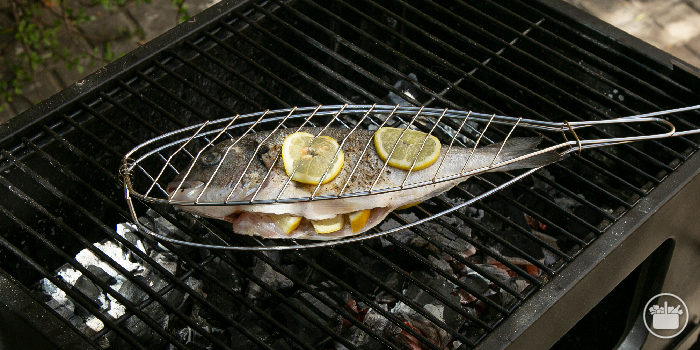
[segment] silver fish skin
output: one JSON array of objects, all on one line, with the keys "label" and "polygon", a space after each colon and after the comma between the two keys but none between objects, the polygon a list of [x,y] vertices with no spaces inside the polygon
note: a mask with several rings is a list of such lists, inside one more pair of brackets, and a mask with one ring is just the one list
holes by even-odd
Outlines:
[{"label": "silver fish skin", "polygon": [[[180,206],[183,210],[199,215],[233,222],[235,232],[274,238],[333,239],[362,233],[380,223],[392,210],[405,205],[421,202],[444,192],[466,179],[462,178],[389,192],[372,193],[367,195],[290,203],[260,204],[233,206],[194,205]],[[249,200],[255,195],[255,200],[299,198],[310,198],[316,186],[291,181],[284,187],[288,178],[281,160],[274,162],[280,151],[284,138],[298,129],[291,128],[273,132],[261,132],[247,135],[241,138],[219,142],[190,164],[192,168],[185,179],[183,170],[167,187],[173,201],[191,202],[199,197],[199,202],[241,201]],[[384,163],[375,151],[372,139],[375,131],[355,130],[351,135],[349,129],[329,128],[321,133],[340,142],[345,139],[342,147],[345,157],[343,168],[333,180],[319,187],[316,196],[337,196],[345,185],[344,194],[366,192],[375,181],[374,191],[430,181],[485,167],[533,152],[541,138],[510,138],[502,148],[500,143],[478,148],[471,153],[473,149],[454,146],[448,151],[444,144],[437,161],[426,169],[410,172],[388,166],[381,172]],[[360,231],[352,232],[347,223],[341,231],[319,235],[307,221],[325,219],[366,209],[372,209],[369,221]],[[493,169],[494,172],[543,166],[561,159],[560,153],[552,151]],[[306,218],[289,236],[276,226],[268,214],[286,214]],[[322,128],[303,128],[299,131],[317,135]],[[269,175],[264,183],[259,185],[269,170]],[[359,161],[357,168],[351,177],[352,170]],[[252,157],[251,165],[243,172]],[[367,151],[361,155],[368,143]]]}]

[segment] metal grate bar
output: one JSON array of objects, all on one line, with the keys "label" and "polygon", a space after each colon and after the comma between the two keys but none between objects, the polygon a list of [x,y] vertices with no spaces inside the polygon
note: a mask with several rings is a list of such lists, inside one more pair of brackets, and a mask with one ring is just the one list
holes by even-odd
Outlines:
[{"label": "metal grate bar", "polygon": [[[311,348],[311,347],[279,324],[278,322],[271,318],[261,310],[256,307],[246,299],[237,295],[233,295],[237,300],[242,302],[245,304],[259,315],[275,325],[287,333],[286,335],[295,340],[301,345],[306,348]],[[271,293],[277,293],[278,298],[285,298],[280,294],[279,294],[274,290],[269,288],[264,282],[249,274],[242,268],[238,267],[240,271],[246,273],[247,277],[251,279]],[[296,311],[313,323],[317,322],[314,317],[299,311]],[[187,230],[186,227],[178,225],[177,220],[170,219],[170,221],[184,231]],[[173,246],[165,242],[162,242],[170,251],[177,251]],[[329,329],[325,329],[327,333],[333,335],[333,331]],[[197,267],[197,264],[191,261],[187,261],[193,266]],[[298,310],[295,305],[289,304],[290,307],[296,310]],[[156,264],[158,268],[160,265],[151,260],[151,265],[152,264]],[[185,254],[178,254],[181,258],[185,258]],[[165,272],[159,271],[168,277],[172,277],[164,273],[168,271],[164,270]],[[187,294],[197,293],[191,290]],[[130,248],[132,251],[137,248],[132,246]],[[150,260],[145,258],[149,256],[140,257],[145,260]],[[323,325],[319,324],[319,328],[323,329]],[[337,339],[342,342],[342,338]],[[345,345],[352,346],[352,344],[347,344]],[[201,334],[201,330],[197,331]],[[177,277],[174,276],[170,279]],[[104,171],[107,172],[106,168]]]},{"label": "metal grate bar", "polygon": [[[573,235],[546,218],[515,200],[500,193],[496,193],[495,195],[505,201],[509,204],[515,207],[549,227],[553,228],[555,230],[560,234],[567,237],[569,239],[582,246],[588,245],[588,243]],[[564,213],[569,214],[564,209],[560,207],[550,200],[545,198],[544,200],[548,205],[556,208],[560,213]],[[494,187],[496,185],[490,184]]]},{"label": "metal grate bar", "polygon": [[[219,23],[229,31],[237,35],[237,37],[242,39],[259,51],[264,53],[267,57],[274,58],[279,63],[286,68],[296,72],[299,76],[303,78],[314,86],[342,103],[349,103],[350,101],[345,97],[296,67],[283,58],[275,54],[271,51],[236,30],[224,21]],[[302,94],[306,100],[313,100],[313,105],[320,104],[297,88],[273,74],[263,67],[256,64],[256,68],[272,77],[276,80],[281,80],[283,85],[287,86],[298,94]],[[231,46],[223,42],[212,36],[207,35],[222,47],[236,56],[250,60]]]},{"label": "metal grate bar", "polygon": [[[306,41],[317,49],[328,55],[344,65],[368,79],[378,84],[383,88],[391,91],[407,101],[414,105],[422,104],[412,96],[407,94],[382,80],[370,72],[346,58],[340,55],[283,20],[275,15],[259,8],[278,23]],[[388,69],[394,74],[408,78],[407,76],[380,61],[353,45],[348,46],[355,49],[363,56],[375,59],[374,63],[380,65],[386,69]],[[440,97],[435,93],[431,91],[429,93],[440,98],[441,101],[454,108],[460,108],[453,103]],[[336,38],[336,40],[345,41],[341,38]],[[381,99],[378,99],[373,102],[381,102]],[[302,14],[302,18],[306,18]]]},{"label": "metal grate bar", "polygon": [[[585,90],[599,100],[604,100],[615,105],[618,110],[623,110],[625,114],[636,114],[635,111],[595,90],[578,80],[570,76],[553,66],[546,64],[546,61],[537,58],[518,48],[515,47],[512,49],[526,59],[529,64],[542,66],[545,71],[556,74],[558,78],[565,80],[569,84],[576,86]],[[556,86],[550,81],[544,79],[534,74],[527,74],[531,77],[556,90],[558,94],[562,94],[570,97],[572,101],[580,104],[587,109],[603,118],[611,118],[599,110],[572,95],[568,92]],[[479,27],[459,16],[453,11],[449,11],[442,6],[436,3],[431,1],[430,4],[439,9],[444,14],[456,19],[462,24],[473,30],[488,36],[488,37],[503,43],[503,40],[492,34],[484,29]],[[573,66],[580,66],[568,58],[555,51],[540,44],[545,50],[561,59],[565,60]],[[681,159],[685,159],[683,155],[671,149],[664,145],[659,145],[666,151]],[[498,21],[494,20],[492,21],[508,29],[512,34],[521,36],[519,32],[512,28],[507,27]],[[475,11],[479,11],[461,1],[455,2],[464,7],[468,7]],[[652,104],[645,100],[642,101],[656,110],[661,108]],[[515,65],[521,73],[529,73],[529,72]],[[641,133],[631,128],[625,128],[640,135]],[[537,42],[531,38],[527,38],[529,42]]]},{"label": "metal grate bar", "polygon": [[[109,263],[111,267],[120,273],[125,276],[130,276],[130,272],[123,267],[67,225],[59,220],[45,209],[38,203],[17,189],[15,194],[22,198],[53,221],[57,223],[65,230],[82,243],[84,247],[97,256],[103,261]],[[110,236],[118,236],[114,232],[82,206],[79,205],[52,185],[45,179],[18,160],[14,159],[12,161],[21,169],[57,197],[69,204],[91,220]],[[144,291],[157,300],[162,305],[167,308],[203,336],[214,343],[222,347],[227,347],[208,332],[202,328],[176,308],[169,305],[165,299],[159,295],[141,280],[137,279],[130,280]],[[101,281],[95,279],[93,274],[89,274],[88,277],[116,299],[130,311],[135,314],[144,322],[155,329],[160,334],[162,330],[153,320],[149,318],[139,309],[134,306],[130,301]],[[159,264],[151,259],[144,259],[154,268],[158,269]],[[3,154],[11,159],[14,157],[3,150]],[[170,342],[175,338],[166,337]],[[0,182],[7,181],[0,177]],[[86,271],[81,265],[80,269]],[[168,271],[161,267],[164,271]]]},{"label": "metal grate bar", "polygon": [[[286,335],[293,339],[302,346],[306,348],[312,348],[307,344],[306,344],[292,333],[290,333],[287,329],[283,327],[276,321],[268,316],[266,313],[255,306],[246,299],[235,294],[230,294],[233,296],[252,310],[282,331],[286,331]],[[125,212],[123,208],[119,207],[110,200],[104,198],[105,201],[115,207],[128,219],[129,214]],[[187,259],[187,262],[199,272],[205,271],[200,267],[201,263],[197,263],[191,260]],[[174,247],[163,241],[163,243],[170,251],[177,251]],[[260,280],[256,280],[257,284],[266,288],[266,284]],[[148,301],[153,299],[147,299],[142,306],[143,308],[147,305]],[[178,254],[181,258],[185,258],[187,256],[179,252]],[[199,334],[204,329],[201,329],[195,328]],[[190,275],[193,270],[189,270],[185,275]],[[179,279],[183,281],[187,278],[183,276]],[[138,249],[135,247],[130,247],[131,250]],[[218,280],[214,279],[214,283],[218,283]],[[151,264],[157,264],[156,262],[152,261]],[[92,190],[96,192],[92,187],[88,187]],[[165,286],[164,289],[173,285]],[[177,220],[171,220],[175,222]],[[239,266],[239,269],[243,270]],[[247,276],[250,278],[253,276]]]},{"label": "metal grate bar", "polygon": [[[148,263],[161,274],[177,284],[181,288],[215,312],[248,338],[262,346],[265,344],[252,335],[243,327],[229,318],[208,302],[183,282],[145,254],[132,244],[102,224],[95,217],[94,221],[103,226],[103,230],[112,238],[115,239],[128,248],[135,254]],[[158,297],[157,294],[140,280],[131,280],[135,283],[144,291],[154,297],[163,305],[167,307],[187,323],[192,322],[189,318],[176,309],[171,308],[163,299]],[[130,276],[129,272],[125,270],[119,265],[114,262],[98,249],[94,248],[91,244],[75,233],[88,249],[95,250],[96,255],[100,256],[101,259],[110,263],[117,270],[125,276]],[[188,325],[207,338],[208,332],[194,323]],[[84,212],[86,210],[74,203],[75,207]],[[103,168],[108,175],[112,173]],[[85,215],[91,217],[90,212]],[[174,249],[171,245],[168,249]],[[265,313],[259,310],[259,313],[263,314]],[[254,312],[257,309],[253,308]]]},{"label": "metal grate bar", "polygon": [[[62,280],[55,277],[30,257],[14,246],[2,236],[0,236],[0,245],[20,258],[28,265],[41,274],[54,285],[58,287],[72,299],[78,302],[83,307],[105,324],[109,324],[110,320],[106,316],[102,315],[98,309],[88,300],[81,294],[74,291],[64,282]],[[113,330],[117,334],[136,349],[145,349],[144,347],[134,340],[132,336],[119,327],[114,327]],[[0,182],[8,181],[0,176]]]},{"label": "metal grate bar", "polygon": [[[501,81],[506,81],[514,86],[518,89],[527,93],[553,108],[575,120],[582,120],[581,118],[558,106],[547,99],[534,93],[534,92],[500,73],[487,66],[483,66],[484,71],[488,72],[494,75]],[[410,10],[415,14],[425,19],[451,34],[462,41],[469,43],[476,48],[486,52],[491,53],[490,51],[477,43],[443,24],[429,17],[422,12],[405,3],[401,2],[401,6]],[[440,40],[424,30],[401,18],[392,12],[372,2],[372,5],[381,9],[400,20],[406,25],[435,41]],[[495,55],[495,59],[510,65],[533,79],[537,79],[546,84],[550,84],[537,76],[519,67],[513,63],[499,55]],[[666,166],[663,163],[629,145],[622,146],[637,154],[641,157],[659,166]],[[462,52],[457,50],[448,44],[441,41],[441,45],[449,47],[452,51],[457,51],[460,56],[467,59],[475,65],[480,63]],[[596,132],[601,134],[605,137],[613,137],[605,131],[596,128]],[[610,118],[595,110],[592,111],[607,119]],[[535,113],[538,118],[550,120],[536,113]],[[559,93],[567,94],[566,92],[560,91]],[[599,150],[597,151],[607,154],[606,152]],[[660,147],[666,147],[659,144]]]},{"label": "metal grate bar", "polygon": [[134,119],[141,125],[151,131],[153,136],[156,136],[162,134],[162,131],[155,127],[139,116],[131,110],[125,107],[120,103],[115,100],[109,95],[101,91],[100,97],[105,101],[116,107],[123,113]]},{"label": "metal grate bar", "polygon": [[[466,285],[454,277],[444,272],[415,251],[393,237],[389,235],[385,237],[386,240],[395,245],[407,253],[416,260],[429,267],[437,273],[447,279],[454,284],[467,291],[486,304],[502,314],[509,314],[508,310],[489,299],[477,293],[470,287]],[[484,328],[491,330],[491,327],[482,321],[477,319],[471,319],[474,317],[463,310],[460,305],[454,305],[422,282],[417,280],[408,274],[395,264],[379,254],[374,250],[365,245],[363,249],[401,275],[428,292],[436,298],[446,304],[450,304],[455,311],[475,322]],[[413,226],[410,230],[424,237],[426,236],[425,232]],[[405,224],[406,220],[397,215],[392,215],[393,219]]]},{"label": "metal grate bar", "polygon": [[[305,54],[295,47],[285,42],[278,37],[257,24],[238,14],[240,19],[241,18],[248,22],[253,27],[275,41],[286,49],[302,58],[316,68],[338,81],[364,96],[366,98],[373,102],[380,102],[381,99],[360,86],[331,69],[316,60]],[[339,99],[345,103],[349,103],[352,102],[345,98]],[[295,71],[301,71],[301,70],[295,67]]]},{"label": "metal grate bar", "polygon": [[[172,76],[197,93],[229,114],[234,115],[239,114],[222,102],[200,88],[196,85],[169,68],[159,62],[154,60],[152,63],[158,67],[169,75]],[[225,89],[229,92],[238,97],[243,96],[245,101],[252,106],[259,110],[265,109],[261,105],[256,102],[251,100],[244,95],[200,68],[173,52],[171,54],[181,62],[196,71],[201,75],[206,77]],[[289,107],[289,106],[277,98],[272,98],[284,107]],[[271,94],[255,84],[254,88],[265,91],[266,95]],[[252,84],[252,82],[245,81],[247,83]]]},{"label": "metal grate bar", "polygon": [[[417,339],[432,349],[437,350],[441,349],[431,342],[421,334],[411,327],[405,324],[394,315],[388,312],[374,301],[368,298],[362,293],[353,288],[344,281],[321,266],[314,261],[303,255],[295,252],[295,255],[317,271],[321,273],[335,284],[352,294],[355,298],[370,306],[373,310],[389,320],[404,331]],[[387,291],[391,289],[390,287],[384,286]],[[471,341],[466,344],[473,344]],[[330,252],[334,252],[332,248]],[[335,256],[340,255],[336,253]]]},{"label": "metal grate bar", "polygon": [[[63,259],[75,269],[79,271],[90,279],[94,283],[98,285],[104,292],[109,294],[113,297],[129,310],[129,312],[134,314],[141,320],[156,331],[161,336],[167,340],[178,349],[186,349],[183,345],[178,342],[174,337],[166,332],[151,318],[141,311],[141,308],[137,307],[127,299],[117,292],[112,289],[108,284],[99,279],[76,260],[66,254],[54,244],[49,241],[4,208],[0,206],[0,210],[7,216],[11,218],[14,222],[21,226],[25,232],[27,232]],[[118,324],[110,322],[110,328],[114,329],[118,328]],[[96,311],[101,314],[101,309]],[[97,317],[94,313],[92,314]]]},{"label": "metal grate bar", "polygon": [[[262,66],[245,56],[229,45],[223,42],[211,33],[205,32],[205,36],[219,45],[226,48],[230,52],[234,53],[237,57],[242,59],[247,63],[255,67],[256,71],[262,73],[293,91],[306,101],[313,105],[321,104],[297,88],[278,77]],[[290,105],[273,94],[249,80],[217,58],[202,49],[198,46],[186,40],[185,44],[190,48],[194,50],[199,54],[217,65],[236,77],[240,76],[249,85],[285,107],[291,107]],[[184,62],[191,68],[202,74],[206,75],[210,79],[233,93],[239,94],[239,92],[217,78],[204,71],[196,65],[174,53],[174,57]],[[265,109],[261,107],[257,109]]]},{"label": "metal grate bar", "polygon": [[[539,176],[538,179],[545,182],[556,189],[573,198],[576,198],[578,202],[587,206],[599,213],[601,215],[606,217],[611,220],[615,220],[616,218],[607,213],[599,207],[570,190],[559,184],[543,176]],[[611,193],[601,188],[590,180],[585,179],[577,174],[568,170],[566,167],[560,166],[556,166],[557,169],[567,172],[567,175],[583,181],[582,182],[598,192],[615,201],[620,204],[625,202]]]},{"label": "metal grate bar", "polygon": [[[461,95],[465,96],[471,101],[489,110],[495,111],[495,108],[479,99],[467,91],[459,87],[457,84],[450,81],[417,62],[410,57],[404,54],[372,36],[366,32],[349,23],[339,16],[320,6],[314,2],[309,0],[305,0],[304,2],[327,15],[332,17],[336,21],[352,29],[356,33],[361,36],[376,43],[387,51],[399,57],[433,79],[434,79],[447,86],[440,92],[436,94],[443,99],[445,94],[449,90],[459,91]],[[426,55],[429,56],[434,60],[441,61],[441,64],[448,66],[454,71],[462,71],[448,62],[443,60],[407,39],[402,37],[413,47],[420,50]],[[365,20],[370,22],[385,31],[389,30],[385,25],[378,22],[374,19],[350,6],[346,7]],[[434,95],[422,106],[427,106],[433,102],[438,100]],[[428,90],[423,85],[416,85],[422,90]],[[343,1],[338,3],[346,5]],[[347,46],[347,41],[343,39],[344,42]],[[376,57],[371,57],[377,62]],[[396,69],[392,69],[393,74]],[[402,78],[407,78],[402,74]],[[470,75],[468,72],[464,74]]]},{"label": "metal grate bar", "polygon": [[[272,288],[260,279],[219,251],[215,250],[210,252],[246,277],[272,295],[327,334],[350,348],[356,347],[343,338],[338,336],[337,333],[318,321],[315,317],[300,309],[289,301],[286,297],[276,290]],[[235,297],[249,307],[259,315],[272,323],[286,333],[286,335],[298,340],[301,345],[306,348],[313,348],[295,335],[249,301],[232,290],[228,287],[226,287],[227,294]],[[190,231],[191,230],[158,208],[154,206],[152,209],[157,212],[197,242],[205,242]],[[336,311],[343,315],[349,315],[343,310],[311,288],[305,287],[309,293]],[[259,253],[255,256],[264,261],[275,270],[280,273],[291,279],[293,276],[289,274],[278,266],[262,253]],[[172,244],[167,242],[162,242],[166,248],[175,252],[185,261],[191,263],[190,259]],[[203,270],[202,273],[209,276],[208,272]],[[222,235],[211,232],[218,237]],[[298,286],[306,286],[303,282]],[[219,283],[214,279],[214,283]]]},{"label": "metal grate bar", "polygon": [[[686,99],[696,98],[695,94],[688,88],[674,81],[660,72],[649,67],[615,50],[602,48],[597,44],[589,46],[596,49],[600,54],[596,55],[579,47],[560,35],[553,34],[550,30],[542,29],[542,33],[547,36],[563,43],[562,47],[568,47],[576,51],[576,55],[584,55],[600,64],[604,65],[606,69],[619,74],[621,77],[635,85],[639,85],[651,90],[659,96],[667,99],[670,104],[682,104],[682,102],[672,97],[674,94],[679,95],[684,95]],[[539,17],[547,18],[549,22],[554,24],[559,28],[562,35],[580,32],[541,11],[523,2],[506,6],[494,1],[489,2],[497,7],[497,11],[508,13],[521,20],[528,20],[523,16],[527,13],[532,13]],[[650,79],[656,79],[653,83],[642,80],[639,76],[625,71],[619,67],[633,67],[644,72],[644,76]],[[618,66],[611,64],[605,60],[605,56],[609,57],[620,62]],[[517,6],[524,11],[520,15],[516,14],[511,10],[513,5]],[[590,70],[590,74],[599,78],[605,78]],[[663,88],[655,87],[663,84]]]},{"label": "metal grate bar", "polygon": [[[417,29],[413,24],[399,17],[380,6],[373,3],[372,5],[388,13],[393,15],[393,17],[398,17],[397,19],[402,21],[403,24],[411,27],[418,31],[423,33],[423,35],[430,38],[431,40],[438,41],[438,39],[421,29]],[[634,148],[628,145],[625,145],[632,151],[639,154],[646,159],[661,167],[667,167],[666,165],[653,159]],[[447,49],[456,50],[448,44],[441,42],[437,42]],[[571,114],[565,110],[561,109],[562,112],[570,115],[574,119],[581,120],[576,116]],[[505,79],[509,82],[508,78],[496,72],[493,73],[498,75],[500,79]],[[460,51],[458,54],[464,58],[473,60]],[[481,66],[488,71],[492,71],[486,65]],[[634,171],[637,172],[642,173],[642,171],[633,167]],[[603,136],[609,137],[609,134],[602,132]],[[608,152],[600,151],[598,152],[604,153],[608,156]],[[539,118],[546,119],[541,116],[535,113]],[[462,37],[463,40],[469,41],[469,39]],[[402,36],[400,34],[393,32],[395,35]],[[560,108],[557,106],[553,105],[552,108]],[[403,40],[410,42],[407,38]],[[509,99],[511,103],[515,101]],[[609,173],[606,169],[605,174]],[[546,101],[547,104],[552,102]],[[475,62],[476,64],[480,64],[479,62]],[[519,87],[528,90],[521,86]],[[649,175],[645,173],[643,174],[649,176]],[[512,82],[514,84],[518,83]]]},{"label": "metal grate bar", "polygon": [[[385,291],[391,294],[399,300],[409,306],[415,311],[455,337],[461,341],[468,342],[470,341],[456,330],[450,327],[441,320],[436,317],[412,300],[405,297],[399,292],[387,287],[375,276],[365,271],[358,265],[349,258],[333,249],[331,252],[333,256],[337,257],[356,270],[365,277],[377,285],[383,287]],[[360,247],[385,264],[394,271],[398,273],[411,282],[430,294],[433,297],[441,301],[444,304],[476,324],[485,329],[491,330],[492,328],[484,322],[462,310],[460,306],[452,303],[432,288],[421,282],[366,245],[361,242]],[[414,253],[417,256],[413,250],[407,248],[406,252]],[[427,262],[428,266],[431,263]]]}]

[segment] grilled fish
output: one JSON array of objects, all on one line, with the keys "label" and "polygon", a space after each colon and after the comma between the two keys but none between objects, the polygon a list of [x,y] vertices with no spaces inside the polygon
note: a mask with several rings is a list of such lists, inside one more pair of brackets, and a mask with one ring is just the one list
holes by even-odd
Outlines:
[{"label": "grilled fish", "polygon": [[[411,172],[387,166],[382,172],[384,163],[370,144],[363,156],[362,151],[374,136],[374,131],[358,130],[349,135],[350,129],[328,128],[322,133],[339,141],[348,136],[342,148],[345,155],[345,163],[339,174],[331,181],[319,187],[316,196],[336,196],[341,193],[348,194],[367,191],[374,182],[373,192],[368,195],[289,203],[242,205],[181,205],[181,209],[202,216],[230,221],[236,233],[275,238],[296,238],[326,240],[359,234],[377,225],[394,209],[431,198],[448,190],[466,178],[459,178],[396,191],[380,191],[402,185],[409,186],[459,174],[464,171],[479,169],[533,152],[542,138],[510,138],[502,148],[500,143],[478,148],[472,154],[472,149],[454,146],[449,151],[443,146],[436,162],[425,169]],[[261,132],[247,135],[237,140],[233,139],[219,142],[191,163],[191,169],[185,178],[186,171],[181,172],[166,188],[173,201],[194,202],[198,197],[200,202],[229,202],[250,200],[254,195],[255,200],[299,198],[310,198],[317,186],[290,181],[285,188],[288,178],[279,155],[284,138],[297,129],[287,129],[274,132]],[[337,232],[317,234],[309,220],[322,220],[371,208],[370,216],[364,227],[354,232],[348,224]],[[493,169],[499,171],[543,166],[559,160],[561,156],[558,152],[552,151]],[[288,234],[275,225],[270,214],[286,214],[303,218],[299,226]],[[302,131],[317,135],[321,128],[302,128]],[[269,171],[269,175],[262,185],[261,182]],[[351,173],[359,161],[358,169]]]}]

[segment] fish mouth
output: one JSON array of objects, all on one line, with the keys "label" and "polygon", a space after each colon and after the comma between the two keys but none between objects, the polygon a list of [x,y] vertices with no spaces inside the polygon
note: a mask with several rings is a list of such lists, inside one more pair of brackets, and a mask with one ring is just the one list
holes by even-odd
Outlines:
[{"label": "fish mouth", "polygon": [[[204,182],[195,180],[189,180],[187,181],[174,181],[169,183],[166,187],[166,191],[168,195],[172,200],[176,200],[180,201],[185,200],[194,200],[202,191],[204,186]],[[177,193],[172,193],[176,191],[177,189]]]}]

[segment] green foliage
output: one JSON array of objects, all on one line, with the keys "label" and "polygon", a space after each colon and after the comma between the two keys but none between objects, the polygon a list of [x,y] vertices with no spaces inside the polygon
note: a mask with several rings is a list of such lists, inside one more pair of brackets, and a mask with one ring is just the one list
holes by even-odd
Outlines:
[{"label": "green foliage", "polygon": [[[88,14],[90,8],[97,6],[107,11],[116,10],[130,4],[151,3],[151,0],[8,0],[10,6],[0,7],[0,112],[15,98],[22,96],[24,87],[36,80],[36,71],[47,65],[63,62],[67,70],[72,70],[82,74],[88,65],[103,65],[118,58],[108,41],[93,47],[88,46],[87,34],[81,29],[83,25],[101,20],[96,16]],[[186,0],[169,0],[177,10],[178,21],[188,20]],[[143,33],[138,29],[131,31],[124,27],[114,37],[125,35],[143,37]]]}]

